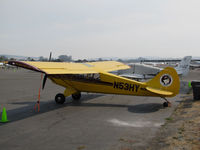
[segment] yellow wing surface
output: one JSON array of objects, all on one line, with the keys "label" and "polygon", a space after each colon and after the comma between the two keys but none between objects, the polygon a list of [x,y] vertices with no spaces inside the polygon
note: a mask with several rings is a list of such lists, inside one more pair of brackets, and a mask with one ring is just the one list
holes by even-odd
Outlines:
[{"label": "yellow wing surface", "polygon": [[86,63],[92,66],[94,66],[94,67],[99,69],[99,71],[103,71],[107,72],[119,70],[129,69],[130,68],[129,66],[119,62],[113,61],[101,61],[103,62],[98,62]]},{"label": "yellow wing surface", "polygon": [[102,71],[106,71],[106,72],[110,71],[121,70],[130,68],[129,66],[119,62],[113,61],[92,62],[90,63],[73,63],[55,62],[43,62],[25,61],[9,61],[8,64],[17,66],[36,71],[41,72],[48,74],[83,74],[98,73]]}]

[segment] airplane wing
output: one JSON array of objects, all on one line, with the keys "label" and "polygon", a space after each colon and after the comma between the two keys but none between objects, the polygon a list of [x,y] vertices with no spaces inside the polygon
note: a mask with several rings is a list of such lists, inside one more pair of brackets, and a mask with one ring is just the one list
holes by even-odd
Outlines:
[{"label": "airplane wing", "polygon": [[47,74],[83,74],[98,73],[102,71],[106,71],[115,70],[126,69],[130,67],[122,63],[114,61],[108,61],[89,63],[75,63],[57,62],[43,62],[25,61],[9,61],[8,64],[20,67],[31,70],[44,73]]},{"label": "airplane wing", "polygon": [[129,69],[131,67],[120,62],[114,61],[102,61],[100,62],[96,62],[86,63],[93,66],[94,66],[94,67],[104,71],[109,72],[119,70]]}]

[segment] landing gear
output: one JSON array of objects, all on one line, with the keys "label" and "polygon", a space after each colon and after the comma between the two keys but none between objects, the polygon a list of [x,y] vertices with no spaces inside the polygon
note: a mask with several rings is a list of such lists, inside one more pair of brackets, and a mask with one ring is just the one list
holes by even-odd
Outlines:
[{"label": "landing gear", "polygon": [[79,91],[78,93],[72,94],[72,96],[73,100],[78,101],[79,101],[81,97],[81,93]]},{"label": "landing gear", "polygon": [[163,103],[163,107],[171,107],[171,103],[165,98],[163,98],[166,102]]},{"label": "landing gear", "polygon": [[[63,104],[65,101],[65,95],[61,93],[60,93],[55,96],[55,100],[57,104]],[[79,92],[72,94],[72,97],[74,101],[76,101],[80,100],[81,96],[81,93]]]},{"label": "landing gear", "polygon": [[65,96],[62,94],[60,93],[55,96],[55,100],[57,104],[63,104],[65,101]]},{"label": "landing gear", "polygon": [[164,102],[163,105],[163,107],[168,107],[168,103],[166,102]]}]

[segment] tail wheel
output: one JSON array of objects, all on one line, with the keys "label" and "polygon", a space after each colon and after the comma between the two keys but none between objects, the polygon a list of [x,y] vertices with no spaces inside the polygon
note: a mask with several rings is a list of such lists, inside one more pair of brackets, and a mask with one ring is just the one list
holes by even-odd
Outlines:
[{"label": "tail wheel", "polygon": [[164,102],[163,105],[163,107],[171,107],[173,105],[169,102]]},{"label": "tail wheel", "polygon": [[57,104],[63,104],[65,101],[65,96],[62,94],[60,93],[55,96],[55,100]]},{"label": "tail wheel", "polygon": [[168,103],[166,102],[164,102],[163,105],[163,107],[168,107]]},{"label": "tail wheel", "polygon": [[72,94],[72,95],[73,100],[77,100],[76,101],[80,100],[81,96],[81,93],[74,93],[76,94]]}]

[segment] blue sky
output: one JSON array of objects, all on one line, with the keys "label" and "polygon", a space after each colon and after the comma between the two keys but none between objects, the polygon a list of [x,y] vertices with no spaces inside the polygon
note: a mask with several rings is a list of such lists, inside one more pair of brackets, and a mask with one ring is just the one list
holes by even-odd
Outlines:
[{"label": "blue sky", "polygon": [[114,57],[130,57],[149,56],[172,57],[182,57],[186,55],[200,56],[200,8],[200,1],[196,0],[168,0],[164,1],[156,0],[123,0],[73,0],[1,0],[0,3],[0,54],[9,54],[31,56],[48,56],[51,50],[55,58],[60,54],[72,55],[74,59],[83,58]]}]

